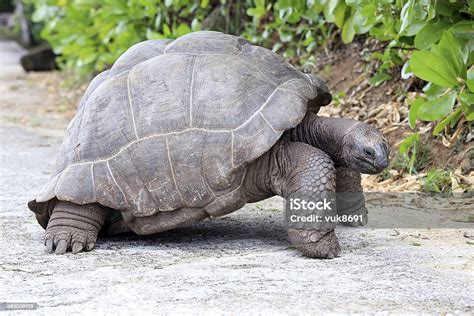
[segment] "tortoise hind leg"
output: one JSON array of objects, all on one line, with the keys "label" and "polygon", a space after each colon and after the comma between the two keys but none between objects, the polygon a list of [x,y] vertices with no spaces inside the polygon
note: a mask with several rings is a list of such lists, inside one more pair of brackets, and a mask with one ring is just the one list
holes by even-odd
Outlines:
[{"label": "tortoise hind leg", "polygon": [[49,253],[64,254],[67,250],[71,249],[73,254],[84,250],[89,251],[94,248],[98,234],[105,222],[108,212],[106,209],[97,204],[92,204],[80,205],[68,202],[59,201],[54,208],[48,223],[45,236],[45,250]]}]

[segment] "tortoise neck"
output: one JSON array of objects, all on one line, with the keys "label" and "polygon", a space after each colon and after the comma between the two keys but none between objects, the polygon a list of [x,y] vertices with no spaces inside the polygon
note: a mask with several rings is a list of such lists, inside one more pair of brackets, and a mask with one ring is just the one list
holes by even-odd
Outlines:
[{"label": "tortoise neck", "polygon": [[344,140],[343,142],[344,137],[354,129],[358,122],[353,120],[340,118],[320,117],[313,113],[307,113],[301,123],[293,129],[289,131],[291,141],[296,141],[306,143],[323,151],[328,154],[336,165],[344,166],[345,164],[343,152]]}]

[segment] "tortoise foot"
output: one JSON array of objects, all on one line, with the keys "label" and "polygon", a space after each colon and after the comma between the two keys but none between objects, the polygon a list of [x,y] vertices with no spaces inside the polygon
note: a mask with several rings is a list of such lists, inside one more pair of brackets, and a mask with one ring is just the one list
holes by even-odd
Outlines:
[{"label": "tortoise foot", "polygon": [[63,254],[70,250],[74,254],[84,251],[89,251],[93,249],[97,240],[98,233],[104,223],[106,215],[106,211],[98,205],[78,205],[66,202],[60,202],[55,206],[47,227],[45,237],[45,252],[50,253]]},{"label": "tortoise foot", "polygon": [[45,252],[50,253],[63,254],[70,250],[74,254],[83,251],[89,251],[94,249],[97,238],[97,232],[93,231],[88,231],[68,226],[55,226],[48,229],[45,236]]},{"label": "tortoise foot", "polygon": [[334,231],[326,232],[322,232],[314,230],[301,230],[289,229],[289,237],[292,244],[305,256],[311,258],[316,258],[331,259],[340,255],[341,249],[336,235]]}]

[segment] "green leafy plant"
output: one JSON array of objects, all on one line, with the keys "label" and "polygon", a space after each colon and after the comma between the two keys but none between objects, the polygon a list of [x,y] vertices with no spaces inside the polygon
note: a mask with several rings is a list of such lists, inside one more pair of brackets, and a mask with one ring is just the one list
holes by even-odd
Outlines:
[{"label": "green leafy plant", "polygon": [[73,69],[80,74],[88,74],[101,71],[111,65],[127,49],[132,45],[146,39],[175,38],[201,28],[201,22],[212,9],[205,3],[208,1],[197,2],[189,0],[170,1],[152,0],[106,0],[102,1],[82,0],[29,0],[35,3],[36,10],[32,18],[34,22],[42,22],[46,24],[40,35],[51,44],[55,52],[60,55],[59,61],[63,68]]},{"label": "green leafy plant", "polygon": [[417,173],[425,168],[430,159],[429,150],[424,146],[420,140],[420,136],[418,133],[414,133],[409,136],[401,143],[399,148],[399,152],[395,158],[394,162],[392,163],[392,167],[397,169],[401,171],[405,171],[411,174]]},{"label": "green leafy plant", "polygon": [[[412,105],[410,109],[410,125],[414,127],[415,118],[425,121],[439,121],[432,132],[435,135],[439,134],[447,124],[454,128],[462,113],[469,121],[474,120],[474,96],[472,88],[468,86],[468,81],[471,85],[474,69],[472,63],[472,55],[470,60],[469,54],[473,54],[469,50],[468,45],[449,30],[444,30],[438,44],[432,44],[430,50],[423,50],[414,52],[411,57],[409,63],[411,71],[418,77],[431,83],[426,87],[424,95],[418,97]],[[426,46],[426,40],[422,47]],[[468,72],[468,64],[470,68]]]},{"label": "green leafy plant", "polygon": [[424,179],[423,184],[423,191],[429,193],[447,193],[451,192],[451,177],[449,172],[444,170],[436,169],[431,169],[428,173]]}]

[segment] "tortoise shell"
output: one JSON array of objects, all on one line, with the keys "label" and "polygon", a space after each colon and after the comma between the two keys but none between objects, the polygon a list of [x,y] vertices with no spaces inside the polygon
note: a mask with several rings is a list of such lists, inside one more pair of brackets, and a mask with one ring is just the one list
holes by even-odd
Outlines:
[{"label": "tortoise shell", "polygon": [[320,106],[329,103],[330,96],[325,85],[319,78],[298,71],[269,49],[252,45],[242,38],[215,32],[194,32],[174,40],[150,40],[134,45],[119,58],[110,70],[99,74],[91,83],[82,99],[76,115],[68,127],[52,178],[29,205],[40,216],[46,216],[47,203],[54,198],[79,204],[96,203],[121,211],[125,218],[144,217],[185,207],[203,208],[213,215],[213,209],[224,201],[220,197],[231,195],[238,200],[241,185],[248,165],[272,147],[285,131],[298,125],[308,110],[316,112]]}]

